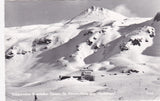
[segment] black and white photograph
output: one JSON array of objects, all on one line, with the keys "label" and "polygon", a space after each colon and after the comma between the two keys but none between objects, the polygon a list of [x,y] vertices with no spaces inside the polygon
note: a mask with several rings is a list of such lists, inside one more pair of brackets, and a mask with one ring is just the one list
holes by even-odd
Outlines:
[{"label": "black and white photograph", "polygon": [[4,42],[4,68],[5,78],[4,82],[5,86],[5,101],[160,101],[160,0],[4,0],[4,31],[1,35],[3,34],[4,40],[0,40]]}]

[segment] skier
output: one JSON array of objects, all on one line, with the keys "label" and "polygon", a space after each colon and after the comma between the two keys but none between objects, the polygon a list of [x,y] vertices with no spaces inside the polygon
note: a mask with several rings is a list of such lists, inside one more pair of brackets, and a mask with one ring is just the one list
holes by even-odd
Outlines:
[{"label": "skier", "polygon": [[34,95],[34,101],[37,101],[38,99],[37,95]]}]

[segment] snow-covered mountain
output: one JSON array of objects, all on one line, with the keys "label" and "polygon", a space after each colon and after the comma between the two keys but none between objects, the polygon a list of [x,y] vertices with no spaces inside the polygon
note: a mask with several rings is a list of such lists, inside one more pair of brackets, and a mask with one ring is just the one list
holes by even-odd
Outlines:
[{"label": "snow-covered mountain", "polygon": [[93,7],[91,7],[88,9],[84,11],[79,15],[73,18],[72,18],[71,22],[74,23],[82,22],[85,23],[94,22],[96,21],[103,22],[101,21],[106,22],[110,22],[116,20],[121,20],[125,18],[126,18],[126,17],[120,14],[114,12],[110,10],[104,8],[92,6]]},{"label": "snow-covered mountain", "polygon": [[103,71],[109,73],[113,72],[120,73],[128,73],[137,72],[141,74],[144,73],[153,73],[157,74],[160,70],[160,56],[160,45],[159,41],[160,37],[160,13],[157,14],[153,19],[149,18],[129,18],[104,8],[97,7],[93,6],[70,20],[48,25],[34,25],[19,27],[6,28],[5,38],[6,54],[6,82],[8,86],[14,86],[21,87],[35,84],[35,82],[44,82],[53,79],[57,79],[59,75],[73,75],[71,74],[81,71],[79,70],[86,67],[92,69],[96,73]]}]

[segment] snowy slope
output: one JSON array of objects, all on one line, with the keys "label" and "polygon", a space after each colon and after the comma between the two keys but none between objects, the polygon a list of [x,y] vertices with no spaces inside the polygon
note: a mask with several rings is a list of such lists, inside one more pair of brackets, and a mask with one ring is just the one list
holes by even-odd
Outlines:
[{"label": "snowy slope", "polygon": [[[22,87],[27,91],[24,87],[38,87],[33,90],[38,91],[44,90],[48,91],[61,92],[66,92],[68,91],[73,92],[77,91],[81,92],[112,92],[113,95],[117,91],[113,89],[104,89],[102,86],[103,81],[108,80],[106,79],[101,81],[101,74],[105,75],[109,74],[108,78],[112,79],[112,74],[115,75],[119,74],[123,78],[128,80],[128,82],[132,83],[132,78],[131,81],[126,76],[123,76],[123,73],[128,75],[132,74],[136,75],[142,75],[142,79],[146,74],[154,74],[158,75],[159,71],[160,62],[159,40],[160,36],[159,31],[160,25],[159,18],[159,12],[154,19],[148,18],[129,18],[104,8],[97,7],[93,6],[70,20],[49,25],[37,25],[18,27],[6,28],[5,40],[6,39],[5,45],[6,47],[6,83],[9,91],[13,91],[12,87]],[[96,81],[93,83],[87,82],[83,83],[74,79],[72,79],[61,81],[57,81],[59,75],[79,75],[80,70],[87,67],[91,69],[95,72]],[[52,87],[52,90],[48,88],[46,90],[45,86]],[[122,96],[126,94],[126,92],[121,92]],[[123,85],[122,82],[117,86]],[[82,90],[81,88],[85,87],[86,89]],[[136,81],[140,81],[141,79],[137,79]],[[130,84],[126,84],[128,88]],[[41,85],[44,86],[40,90]],[[69,87],[73,84],[73,88]],[[120,79],[116,78],[118,82]],[[137,92],[135,96],[138,96]],[[140,74],[134,74],[134,73],[138,73]],[[150,75],[145,76],[147,77]],[[32,90],[28,91],[31,92]]]},{"label": "snowy slope", "polygon": [[160,56],[160,46],[159,48],[160,44],[159,42],[160,38],[160,33],[159,35],[160,31],[160,21],[159,20],[160,16],[159,18],[160,13],[157,13],[155,17],[153,19],[151,26],[153,26],[156,30],[157,35],[156,36],[153,41],[154,43],[152,46],[147,49],[144,53],[148,55],[156,56]]}]

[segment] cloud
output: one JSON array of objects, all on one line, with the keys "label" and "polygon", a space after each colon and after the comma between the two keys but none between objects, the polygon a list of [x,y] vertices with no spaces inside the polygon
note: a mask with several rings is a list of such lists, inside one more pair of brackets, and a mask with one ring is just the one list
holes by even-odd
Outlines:
[{"label": "cloud", "polygon": [[117,6],[113,9],[115,12],[116,12],[128,17],[133,17],[138,16],[134,13],[132,13],[130,9],[126,7],[127,6],[122,4]]}]

